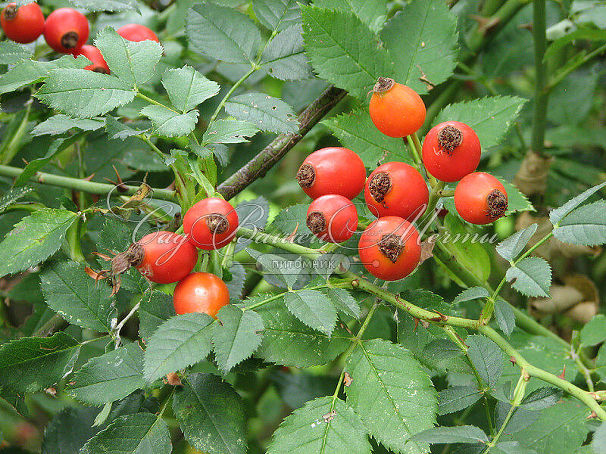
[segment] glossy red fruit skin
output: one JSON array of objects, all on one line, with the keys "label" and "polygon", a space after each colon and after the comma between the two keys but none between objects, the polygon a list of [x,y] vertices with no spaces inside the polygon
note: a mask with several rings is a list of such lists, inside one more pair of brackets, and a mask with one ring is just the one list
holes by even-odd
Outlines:
[{"label": "glossy red fruit skin", "polygon": [[405,85],[394,82],[392,79],[384,78],[380,78],[375,86],[374,91],[369,104],[369,111],[372,122],[382,133],[390,137],[398,138],[407,136],[412,134],[421,128],[425,120],[426,114],[426,108],[420,96],[413,90]]},{"label": "glossy red fruit skin", "polygon": [[[220,198],[207,198],[198,202],[189,209],[185,215],[183,221],[184,232],[192,243],[198,248],[206,250],[214,250],[223,247],[233,240],[239,224],[239,220],[236,211],[230,203]],[[207,223],[213,219],[213,215],[223,216],[228,225],[223,224],[221,229],[214,234]]]},{"label": "glossy red fruit skin", "polygon": [[[47,43],[55,52],[70,54],[77,54],[88,39],[89,35],[89,23],[87,19],[83,14],[72,8],[61,8],[54,11],[47,17],[44,30],[44,36]],[[68,38],[71,34],[75,34],[71,42]],[[70,45],[67,48],[64,41]]]},{"label": "glossy red fruit skin", "polygon": [[[358,247],[359,256],[362,263],[373,276],[386,281],[393,281],[402,279],[412,273],[419,263],[421,254],[421,249],[418,230],[409,222],[399,217],[393,216],[388,216],[373,221],[361,235]],[[399,238],[403,246],[402,251],[395,261],[391,259],[380,250],[380,245],[385,236],[394,235]]]},{"label": "glossy red fruit skin", "polygon": [[84,45],[80,50],[75,56],[82,55],[88,59],[93,63],[85,67],[84,69],[106,74],[110,74],[110,70],[107,64],[100,51],[97,47],[90,45]]},{"label": "glossy red fruit skin", "polygon": [[117,33],[125,39],[129,41],[135,42],[139,42],[143,41],[148,40],[159,42],[159,39],[155,32],[145,26],[138,24],[128,24],[118,29]]},{"label": "glossy red fruit skin", "polygon": [[[351,150],[343,147],[326,147],[312,153],[305,159],[300,168],[297,177],[304,192],[313,199],[326,195],[333,194],[341,195],[349,199],[353,199],[362,191],[366,178],[366,170],[363,162],[359,156]],[[316,176],[310,186],[306,187],[299,178],[304,166],[312,166]]]},{"label": "glossy red fruit skin", "polygon": [[[480,162],[481,152],[481,147],[479,139],[477,135],[473,129],[464,123],[455,121],[448,121],[439,124],[432,128],[428,133],[425,138],[422,149],[422,159],[427,171],[438,180],[446,182],[453,182],[458,181],[466,175],[475,171]],[[458,140],[451,145],[441,146],[440,135],[452,128],[461,132]],[[460,145],[454,146],[460,139]]]},{"label": "glossy red fruit skin", "polygon": [[[456,209],[459,215],[469,223],[481,225],[493,222],[503,215],[507,206],[507,193],[502,183],[492,175],[482,172],[475,172],[466,176],[460,181],[455,189],[454,201]],[[504,197],[504,209],[500,210],[500,215],[490,215],[491,211],[489,205],[489,195],[495,190],[500,192]]]},{"label": "glossy red fruit skin", "polygon": [[[372,214],[377,217],[392,216],[397,216],[411,221],[423,214],[426,210],[429,197],[429,192],[426,184],[420,173],[413,167],[407,164],[400,162],[388,162],[376,168],[370,175],[367,180],[364,194],[367,205]],[[388,174],[391,180],[391,187],[382,200],[378,201],[373,197],[371,189],[376,174]]]},{"label": "glossy red fruit skin", "polygon": [[190,243],[186,237],[172,232],[162,231],[158,231],[146,235],[137,243],[143,247],[144,254],[141,263],[136,267],[141,274],[153,282],[161,284],[166,284],[181,281],[185,276],[189,275],[196,264],[198,259],[198,250]]},{"label": "glossy red fruit skin", "polygon": [[319,197],[312,202],[307,212],[308,220],[308,227],[310,227],[310,216],[317,216],[321,213],[324,219],[324,228],[317,232],[312,229],[312,232],[319,238],[324,241],[332,243],[341,243],[350,239],[353,234],[356,230],[358,225],[358,215],[355,205],[347,198],[340,195],[332,194]]},{"label": "glossy red fruit skin", "polygon": [[34,41],[43,33],[45,21],[42,11],[37,3],[31,3],[18,8],[15,17],[11,19],[8,18],[6,13],[8,8],[16,7],[16,3],[10,3],[7,7],[3,9],[0,18],[0,22],[6,36],[13,41],[24,44],[30,43]]},{"label": "glossy red fruit skin", "polygon": [[173,302],[175,310],[178,315],[196,312],[205,313],[216,319],[217,313],[221,308],[229,303],[229,291],[226,285],[220,278],[213,274],[201,272],[190,274],[178,283],[174,291],[173,298]]}]

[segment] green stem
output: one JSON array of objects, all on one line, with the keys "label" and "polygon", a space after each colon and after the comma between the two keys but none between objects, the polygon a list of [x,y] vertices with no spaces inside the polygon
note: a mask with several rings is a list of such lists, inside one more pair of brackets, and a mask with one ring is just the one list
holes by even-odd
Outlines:
[{"label": "green stem", "polygon": [[252,65],[248,72],[243,75],[231,88],[225,96],[221,101],[210,118],[209,123],[210,124],[214,122],[224,106],[227,101],[236,89],[254,73],[258,69],[258,65]]},{"label": "green stem", "polygon": [[546,0],[534,0],[533,5],[533,27],[535,70],[535,86],[534,109],[532,127],[531,150],[542,156],[544,149],[544,142],[548,101],[549,95],[545,88],[547,78],[544,57],[546,46]]},{"label": "green stem", "polygon": [[405,140],[408,142],[410,153],[418,169],[422,168],[422,162],[421,158],[412,138],[410,135],[405,137]]},{"label": "green stem", "polygon": [[[110,184],[93,182],[85,180],[70,177],[66,177],[42,172],[37,172],[31,179],[34,183],[47,184],[53,186],[61,187],[92,194],[103,195],[111,194],[116,197],[126,195],[133,195],[141,189],[135,186],[121,185],[119,191],[117,186]],[[176,195],[174,191],[163,189],[153,189],[153,198],[169,201],[176,201]],[[24,169],[4,165],[0,165],[0,176],[15,177],[19,177]]]},{"label": "green stem", "polygon": [[152,104],[162,107],[175,113],[179,114],[182,112],[179,112],[164,104],[149,97],[145,95],[140,92],[137,92],[136,96],[139,98],[144,100]]},{"label": "green stem", "polygon": [[575,63],[574,65],[567,67],[555,74],[548,84],[546,85],[545,90],[548,93],[556,87],[560,83],[570,74],[580,67],[605,51],[606,51],[606,43],[605,45],[600,46]]},{"label": "green stem", "polygon": [[514,394],[514,398],[511,404],[511,406],[497,434],[496,434],[488,445],[484,453],[485,454],[489,453],[491,451],[492,447],[496,446],[505,429],[511,418],[522,401],[524,396],[527,383],[526,377],[522,374],[515,389]]},{"label": "green stem", "polygon": [[1,151],[1,157],[2,155],[1,163],[6,164],[10,163],[19,150],[21,146],[22,139],[26,132],[29,121],[29,116],[31,109],[32,103],[30,100],[27,105],[23,118],[17,129],[12,136],[10,140],[6,145]]}]

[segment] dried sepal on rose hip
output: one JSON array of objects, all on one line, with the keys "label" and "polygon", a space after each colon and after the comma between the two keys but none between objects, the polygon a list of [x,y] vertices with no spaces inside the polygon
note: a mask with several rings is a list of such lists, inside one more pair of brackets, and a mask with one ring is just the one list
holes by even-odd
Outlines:
[{"label": "dried sepal on rose hip", "polygon": [[61,8],[54,11],[47,17],[44,29],[44,36],[47,43],[52,49],[59,53],[74,54],[78,53],[89,37],[89,23],[87,19],[83,14],[76,10],[71,8]]},{"label": "dried sepal on rose hip", "polygon": [[43,33],[45,24],[44,16],[41,9],[37,3],[31,3],[18,7],[16,3],[9,3],[2,11],[0,17],[0,21],[5,34],[10,39],[18,43],[25,44],[33,42]]},{"label": "dried sepal on rose hip", "polygon": [[135,268],[145,277],[154,283],[166,284],[180,281],[192,271],[198,260],[198,252],[185,236],[165,231],[158,231],[146,235],[136,242],[131,244],[126,251],[118,253],[111,257],[100,254],[98,256],[111,262],[110,270],[104,270],[97,273],[87,268],[88,274],[96,280],[110,278],[113,286],[113,295],[119,290],[121,280],[120,276],[131,268]]},{"label": "dried sepal on rose hip", "polygon": [[361,235],[358,247],[359,258],[366,269],[374,276],[382,280],[391,281],[402,279],[412,273],[419,263],[421,256],[421,248],[418,231],[411,223],[397,216],[386,216],[373,221]]},{"label": "dried sepal on rose hip", "polygon": [[341,243],[350,239],[357,228],[358,224],[358,215],[355,205],[348,199],[340,195],[332,194],[319,197],[312,202],[307,212],[307,217],[306,224],[315,236],[324,241],[332,243]]},{"label": "dried sepal on rose hip", "polygon": [[221,308],[229,303],[229,291],[225,283],[220,278],[213,274],[204,272],[199,272],[190,274],[180,281],[175,288],[173,295],[173,302],[175,310],[178,315],[195,312],[206,313],[215,319],[218,312]]},{"label": "dried sepal on rose hip", "polygon": [[469,223],[481,225],[491,223],[502,217],[506,213],[508,206],[508,198],[507,193],[502,183],[496,177],[484,172],[475,172],[464,177],[458,184],[455,190],[454,199],[456,209],[459,215]]},{"label": "dried sepal on rose hip", "polygon": [[193,205],[187,212],[183,219],[183,226],[184,232],[192,243],[198,248],[206,250],[214,250],[224,247],[234,239],[239,223],[237,212],[230,203],[220,198],[213,197],[202,200]]},{"label": "dried sepal on rose hip", "polygon": [[404,137],[412,134],[419,130],[425,121],[426,113],[425,105],[420,96],[413,90],[407,86],[396,82],[392,79],[384,77],[380,77],[374,87],[369,106],[369,112],[372,121],[379,131],[388,136],[396,138]]},{"label": "dried sepal on rose hip", "polygon": [[410,220],[422,215],[427,207],[429,192],[425,181],[421,175],[413,166],[400,162],[388,162],[376,168],[370,175],[367,180],[364,194],[366,203],[371,213],[376,217],[395,216]]},{"label": "dried sepal on rose hip", "polygon": [[475,171],[480,162],[481,148],[479,138],[473,129],[464,123],[456,121],[447,121],[434,126],[426,135],[422,148],[422,155],[423,163],[427,171],[437,179],[446,182],[453,182],[458,181],[470,173]]},{"label": "dried sepal on rose hip", "polygon": [[366,177],[366,170],[363,162],[357,154],[349,149],[341,147],[328,147],[313,152],[304,160],[297,173],[297,181],[305,193],[313,199],[330,194],[337,194],[353,200],[363,189]]}]

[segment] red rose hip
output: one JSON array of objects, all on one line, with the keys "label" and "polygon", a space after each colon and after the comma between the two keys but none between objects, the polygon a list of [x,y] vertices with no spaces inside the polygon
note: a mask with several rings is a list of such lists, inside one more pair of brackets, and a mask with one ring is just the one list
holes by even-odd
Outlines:
[{"label": "red rose hip", "polygon": [[506,191],[502,183],[492,175],[482,172],[475,172],[464,177],[458,184],[455,190],[454,200],[456,209],[460,216],[468,222],[481,225],[493,222],[505,214],[508,206],[508,199]]},{"label": "red rose hip", "polygon": [[225,283],[218,277],[212,274],[200,272],[191,274],[178,283],[174,291],[173,298],[174,307],[177,314],[193,313],[194,312],[205,313],[214,318],[220,309],[229,303],[229,291]]},{"label": "red rose hip", "polygon": [[72,8],[60,8],[51,13],[46,20],[44,31],[44,36],[47,43],[55,52],[77,54],[89,38],[89,24],[87,19],[83,14]]},{"label": "red rose hip", "polygon": [[100,51],[97,47],[90,45],[84,45],[80,50],[77,55],[82,55],[92,62],[92,64],[85,67],[84,69],[105,74],[110,74],[110,70],[107,64]]},{"label": "red rose hip", "polygon": [[449,121],[438,124],[429,131],[425,138],[422,149],[422,157],[426,170],[437,179],[446,182],[458,181],[466,175],[475,171],[480,162],[481,150],[479,138],[473,129],[464,123],[453,121]]},{"label": "red rose hip", "polygon": [[31,3],[17,8],[16,3],[11,3],[2,10],[0,17],[0,22],[7,37],[13,41],[24,44],[30,43],[34,41],[43,33],[45,21],[42,11],[37,3]]},{"label": "red rose hip", "polygon": [[340,195],[331,194],[319,197],[312,202],[307,213],[307,225],[314,235],[324,241],[332,243],[340,243],[348,240],[356,230],[358,225],[358,216],[356,208],[350,200]]},{"label": "red rose hip", "polygon": [[118,29],[117,33],[125,39],[129,41],[135,42],[139,42],[143,41],[148,40],[159,42],[159,39],[156,34],[152,30],[145,26],[138,24],[128,24]]},{"label": "red rose hip", "polygon": [[190,208],[185,215],[183,221],[184,232],[195,246],[201,249],[208,250],[215,250],[223,247],[233,240],[239,224],[238,216],[236,211],[230,203],[220,198],[206,198],[197,203]]},{"label": "red rose hip", "polygon": [[354,151],[341,147],[330,147],[318,150],[312,153],[304,160],[297,173],[297,179],[301,187],[306,194],[314,199],[324,195],[335,194],[341,195],[349,199],[355,198],[363,189],[366,177],[366,170],[360,157]]}]

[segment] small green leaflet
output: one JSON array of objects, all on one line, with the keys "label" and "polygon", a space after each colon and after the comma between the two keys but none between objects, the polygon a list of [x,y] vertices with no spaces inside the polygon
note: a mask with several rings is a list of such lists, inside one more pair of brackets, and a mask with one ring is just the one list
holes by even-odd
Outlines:
[{"label": "small green leaflet", "polygon": [[80,454],[115,454],[119,453],[146,454],[170,454],[172,450],[171,438],[168,427],[162,418],[150,413],[137,413],[132,415],[121,416],[112,421],[110,425],[90,439],[80,450]]},{"label": "small green leaflet", "polygon": [[0,346],[0,369],[12,372],[0,374],[0,385],[5,385],[19,392],[25,392],[32,393],[43,389],[56,383],[72,370],[80,350],[80,344],[74,339],[63,332],[59,332],[48,338],[29,337],[10,341]]},{"label": "small green leaflet", "polygon": [[111,12],[128,11],[135,11],[140,13],[140,10],[136,0],[105,0],[101,2],[97,0],[67,0],[76,7],[85,9],[90,12],[105,11]]},{"label": "small green leaflet", "polygon": [[260,344],[262,339],[263,321],[261,317],[255,312],[250,310],[244,311],[238,307],[230,304],[225,306],[218,312],[217,316],[220,321],[213,329],[213,341],[217,362],[222,370],[227,372],[233,368],[237,364],[251,356]]},{"label": "small green leaflet", "polygon": [[390,67],[388,53],[384,48],[380,46],[373,32],[353,14],[340,11],[334,11],[313,6],[301,6],[305,46],[314,68],[321,78],[328,80],[337,86],[347,90],[353,95],[364,100],[379,76],[390,73]]},{"label": "small green leaflet", "polygon": [[0,198],[0,213],[2,213],[9,207],[20,199],[33,191],[33,188],[29,186],[23,186],[7,190]]},{"label": "small green leaflet", "polygon": [[106,122],[103,118],[85,119],[81,119],[73,118],[63,114],[57,114],[40,123],[32,130],[31,134],[36,136],[43,135],[58,135],[63,134],[74,128],[75,128],[87,131],[93,131],[102,128]]},{"label": "small green leaflet", "polygon": [[61,209],[44,208],[33,213],[17,223],[12,231],[8,233],[0,245],[0,276],[17,273],[41,262],[48,258],[59,249],[68,229],[78,217],[77,213]]},{"label": "small green leaflet", "polygon": [[606,316],[602,314],[598,314],[591,319],[582,329],[580,333],[581,339],[581,343],[586,346],[591,346],[596,345],[606,340]]},{"label": "small green leaflet", "polygon": [[176,315],[172,301],[172,297],[160,291],[155,291],[149,296],[144,296],[139,309],[139,336],[147,343],[157,328],[168,319]]},{"label": "small green leaflet", "polygon": [[337,316],[337,312],[330,299],[320,291],[303,289],[295,292],[288,292],[285,296],[285,303],[288,310],[300,320],[307,325],[330,336],[335,326]]},{"label": "small green leaflet", "polygon": [[284,420],[274,434],[267,454],[312,454],[371,454],[371,448],[366,431],[358,415],[340,399],[333,399],[329,397],[322,397],[308,401],[303,407],[296,410]]},{"label": "small green leaflet", "polygon": [[537,257],[527,257],[519,262],[516,266],[508,269],[506,275],[507,281],[511,283],[512,287],[527,296],[544,297],[548,296],[551,283],[551,269],[549,265],[544,259]]},{"label": "small green leaflet", "polygon": [[491,340],[487,337],[480,335],[471,335],[466,338],[465,342],[468,347],[467,353],[478,373],[486,385],[494,387],[502,374],[504,362],[503,354],[499,347]]},{"label": "small green leaflet", "polygon": [[173,401],[173,410],[186,439],[194,448],[210,454],[245,454],[247,450],[246,422],[242,400],[233,388],[216,375],[195,373],[189,375],[183,384],[183,388],[177,389]]},{"label": "small green leaflet", "polygon": [[22,61],[30,58],[32,54],[32,49],[9,40],[4,41],[0,42],[0,64],[16,64]]},{"label": "small green leaflet", "polygon": [[163,106],[149,105],[141,110],[141,114],[151,119],[153,123],[155,133],[167,137],[175,137],[187,135],[193,131],[197,123],[199,112],[195,110],[182,114]]},{"label": "small green leaflet", "polygon": [[558,225],[554,230],[554,236],[561,241],[566,243],[583,245],[588,246],[593,246],[606,243],[606,201],[601,200],[596,202],[579,207],[560,220]]},{"label": "small green leaflet", "polygon": [[496,246],[496,251],[505,259],[509,261],[513,260],[521,253],[537,230],[538,224],[535,223],[524,229],[519,231],[503,241]]},{"label": "small green leaflet", "polygon": [[472,405],[480,399],[484,395],[477,387],[469,386],[453,386],[440,391],[438,395],[438,401],[439,405],[438,410],[438,415],[443,415],[453,413],[464,409]]},{"label": "small green leaflet", "polygon": [[487,298],[491,296],[485,288],[481,287],[472,287],[462,291],[454,300],[453,303],[454,304],[460,303],[477,299]]},{"label": "small green leaflet", "polygon": [[375,0],[371,1],[365,0],[314,0],[314,5],[323,8],[348,12],[352,12],[374,32],[378,32],[384,25],[387,13],[387,0]]},{"label": "small green leaflet", "polygon": [[221,143],[236,143],[248,141],[248,137],[255,135],[258,131],[258,128],[249,122],[227,119],[216,120],[209,125],[202,138],[202,145]]},{"label": "small green leaflet", "polygon": [[301,21],[299,7],[299,3],[295,0],[253,0],[252,4],[254,12],[257,18],[262,25],[270,30],[279,32]]},{"label": "small green leaflet", "polygon": [[145,352],[144,363],[144,378],[149,382],[156,380],[171,372],[187,367],[205,359],[210,352],[212,347],[211,338],[213,319],[205,313],[191,313],[172,317],[161,325],[152,335]]},{"label": "small green leaflet", "polygon": [[313,74],[303,47],[302,27],[301,24],[296,24],[282,31],[269,41],[262,54],[261,59],[261,66],[273,77],[282,80],[299,80],[312,78]]},{"label": "small green leaflet", "polygon": [[483,430],[477,427],[468,425],[463,426],[449,427],[437,427],[426,430],[413,437],[413,440],[426,442],[433,444],[452,444],[456,443],[471,444],[486,444],[489,440]]},{"label": "small green leaflet", "polygon": [[170,69],[165,72],[163,76],[162,83],[165,88],[173,106],[178,110],[184,113],[193,109],[206,100],[218,94],[220,88],[217,83],[208,79],[189,65],[179,69]]},{"label": "small green leaflet", "polygon": [[225,109],[228,114],[239,120],[248,122],[256,125],[260,130],[286,134],[290,133],[294,133],[298,131],[298,120],[291,107],[282,100],[260,93],[248,93],[231,98],[225,105]]},{"label": "small green leaflet", "polygon": [[579,195],[570,200],[560,207],[551,211],[549,215],[550,220],[554,226],[558,224],[562,219],[594,194],[605,186],[606,186],[606,182],[605,182],[590,188]]}]

